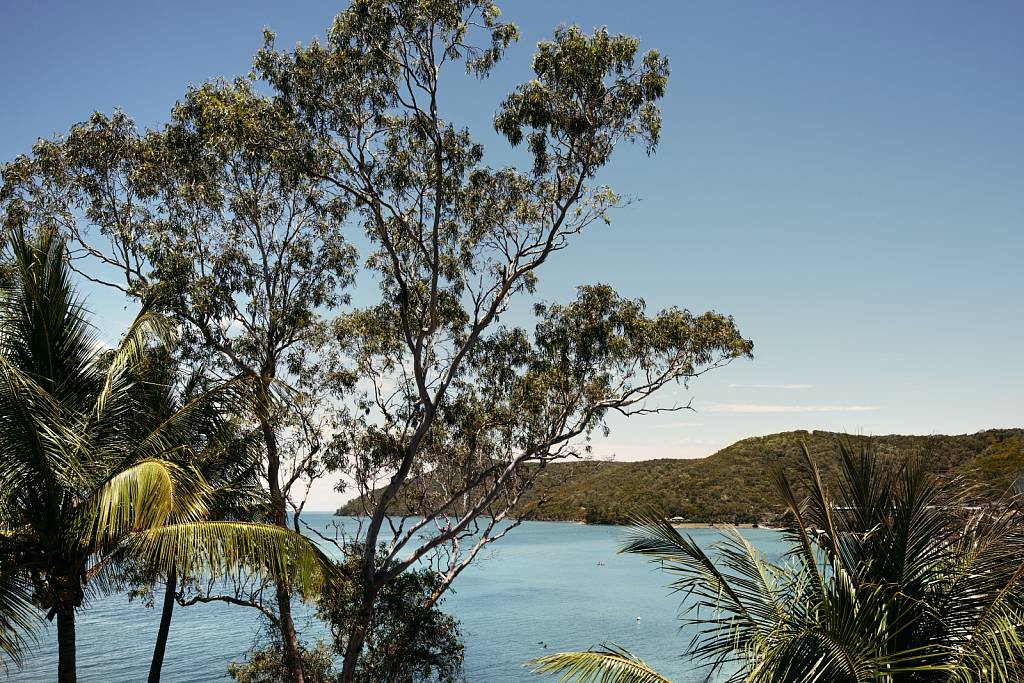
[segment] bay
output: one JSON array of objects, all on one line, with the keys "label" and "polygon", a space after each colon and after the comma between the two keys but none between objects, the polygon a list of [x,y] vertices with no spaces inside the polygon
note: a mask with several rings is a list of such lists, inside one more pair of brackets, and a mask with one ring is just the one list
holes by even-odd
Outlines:
[{"label": "bay", "polygon": [[[465,669],[469,683],[515,683],[541,679],[530,675],[525,665],[528,660],[551,652],[584,649],[604,642],[622,645],[677,683],[705,681],[707,675],[683,657],[692,633],[681,627],[678,617],[680,598],[666,589],[670,577],[639,557],[615,553],[625,534],[624,528],[551,522],[526,522],[496,544],[460,576],[442,608],[459,618],[466,644]],[[146,680],[160,611],[129,602],[124,594],[96,598],[77,615],[79,679],[84,682],[133,682]],[[259,621],[254,610],[221,603],[175,609],[162,680],[168,683],[185,683],[228,680],[226,663],[240,659],[259,638]],[[22,671],[11,670],[8,679],[26,683],[44,683],[56,679],[56,627],[53,623],[39,632],[39,640]],[[753,528],[742,533],[773,561],[785,551],[778,532]],[[308,641],[325,635],[323,627],[305,611],[297,624]],[[329,513],[311,512],[302,517],[313,527],[327,532],[336,519]],[[705,548],[721,536],[715,529],[687,530]]]}]

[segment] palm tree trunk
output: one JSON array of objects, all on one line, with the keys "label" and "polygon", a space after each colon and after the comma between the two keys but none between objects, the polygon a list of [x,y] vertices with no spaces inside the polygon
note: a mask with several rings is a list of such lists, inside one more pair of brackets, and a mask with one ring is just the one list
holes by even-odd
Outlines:
[{"label": "palm tree trunk", "polygon": [[162,666],[165,654],[170,625],[174,609],[176,589],[176,570],[173,564],[168,574],[160,623],[148,678],[148,683],[159,683],[161,675]]},{"label": "palm tree trunk", "polygon": [[75,606],[68,604],[61,604],[57,612],[58,664],[58,672],[57,679],[58,683],[77,683],[76,660]]}]

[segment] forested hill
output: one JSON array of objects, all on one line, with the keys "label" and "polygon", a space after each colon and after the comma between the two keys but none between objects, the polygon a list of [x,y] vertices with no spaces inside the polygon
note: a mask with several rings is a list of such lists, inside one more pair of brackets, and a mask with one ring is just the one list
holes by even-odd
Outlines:
[{"label": "forested hill", "polygon": [[[832,479],[839,467],[837,444],[841,438],[853,443],[867,439],[879,454],[911,454],[919,456],[930,470],[943,475],[961,474],[978,482],[994,495],[1015,485],[1019,477],[1024,482],[1024,429],[1002,429],[962,435],[856,437],[821,431],[795,431],[745,439],[702,459],[663,459],[633,462],[583,461],[548,465],[524,503],[534,519],[580,521],[595,523],[625,523],[632,512],[652,508],[695,522],[771,522],[781,514],[770,475],[776,464],[793,471],[802,461],[800,445],[805,442],[827,479]],[[343,515],[357,509],[354,501],[339,511]]]}]

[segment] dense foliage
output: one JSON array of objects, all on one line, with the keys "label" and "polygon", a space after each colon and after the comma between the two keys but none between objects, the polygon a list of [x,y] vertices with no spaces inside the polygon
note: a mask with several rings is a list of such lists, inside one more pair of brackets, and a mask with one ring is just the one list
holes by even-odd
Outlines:
[{"label": "dense foliage", "polygon": [[[818,463],[827,482],[835,481],[842,468],[833,444],[841,435],[825,432],[796,431],[745,439],[703,459],[664,459],[634,462],[583,461],[551,464],[538,473],[535,487],[523,497],[522,505],[534,518],[608,524],[626,524],[637,509],[654,509],[668,517],[680,517],[696,523],[776,523],[785,509],[775,496],[771,478],[776,465],[794,472],[802,463],[802,443],[806,445]],[[930,472],[961,475],[983,486],[982,493],[991,498],[1014,488],[1024,473],[1024,429],[1006,429],[963,435],[844,437],[869,443],[879,454],[916,454]],[[358,509],[358,502],[352,502],[338,510],[340,514],[354,514]]]},{"label": "dense foliage", "polygon": [[[279,641],[280,633],[278,629],[268,630],[268,634],[271,644],[261,645],[248,650],[244,661],[228,663],[228,675],[239,683],[278,683],[288,680],[290,673],[288,664]],[[337,675],[333,653],[327,643],[319,642],[312,647],[299,646],[304,679],[309,683],[334,683],[337,679]]]},{"label": "dense foliage", "polygon": [[[16,231],[5,234],[13,275],[0,292],[0,568],[0,648],[18,664],[41,613],[57,620],[59,682],[76,681],[75,614],[86,605],[91,591],[119,588],[125,577],[122,563],[149,568],[147,573],[167,573],[178,567],[184,576],[201,571],[213,577],[247,568],[318,590],[327,569],[326,559],[304,538],[286,530],[254,523],[209,521],[218,497],[188,454],[208,424],[207,411],[198,409],[214,399],[213,393],[163,411],[154,410],[152,402],[168,395],[168,387],[140,383],[146,374],[147,341],[169,335],[168,321],[144,310],[117,348],[107,352],[98,342],[70,278],[64,243],[54,232],[44,230],[31,237]],[[219,392],[216,400],[228,400],[228,392]]]},{"label": "dense foliage", "polygon": [[[790,520],[784,532],[791,550],[781,563],[771,562],[733,529],[708,553],[660,516],[640,516],[622,552],[641,554],[662,567],[672,578],[672,589],[685,597],[683,613],[696,632],[687,649],[688,656],[738,683],[861,683],[1012,683],[1024,676],[1024,515],[1013,497],[992,506],[976,507],[975,492],[958,478],[946,481],[930,473],[918,457],[896,459],[879,456],[865,442],[856,447],[840,447],[841,472],[834,486],[827,486],[809,454],[799,476],[805,496],[781,469],[773,479]],[[560,673],[563,683],[665,681],[623,649],[604,649],[583,653],[560,653],[537,660],[538,671]]]},{"label": "dense foliage", "polygon": [[[434,571],[425,568],[405,571],[378,594],[356,679],[363,683],[456,683],[462,679],[463,644],[457,620],[440,609],[441,601],[431,600],[441,584],[441,577]],[[340,589],[323,594],[318,607],[318,616],[331,627],[333,650],[340,655],[346,651],[350,624],[362,608],[363,557],[356,547],[351,547],[339,573],[345,578]]]},{"label": "dense foliage", "polygon": [[[378,596],[355,676],[358,683],[456,683],[463,681],[462,666],[464,649],[458,622],[440,609],[441,602],[430,600],[440,585],[440,575],[429,569],[424,568],[404,572],[387,586]],[[357,544],[344,547],[345,559],[336,567],[339,581],[321,593],[317,601],[317,617],[330,627],[331,643],[321,641],[302,650],[304,677],[316,683],[335,683],[343,677],[336,664],[348,649],[349,626],[362,609],[363,556]],[[231,663],[229,674],[240,683],[273,683],[287,678],[281,646],[271,628],[269,643],[248,651],[245,662]]]}]

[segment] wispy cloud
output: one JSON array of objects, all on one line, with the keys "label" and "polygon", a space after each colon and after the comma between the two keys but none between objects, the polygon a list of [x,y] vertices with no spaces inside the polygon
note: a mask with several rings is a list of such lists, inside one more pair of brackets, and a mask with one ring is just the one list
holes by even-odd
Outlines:
[{"label": "wispy cloud", "polygon": [[815,385],[809,384],[788,383],[772,384],[740,384],[734,383],[727,385],[730,388],[748,388],[771,389],[795,390],[812,388]]},{"label": "wispy cloud", "polygon": [[730,413],[798,413],[821,412],[866,412],[879,410],[881,406],[855,405],[795,405],[773,404],[723,403],[715,403],[707,407],[708,412]]},{"label": "wispy cloud", "polygon": [[656,424],[646,425],[645,428],[662,429],[671,429],[691,427],[697,427],[704,426],[702,422],[685,422],[675,422],[663,424]]}]

